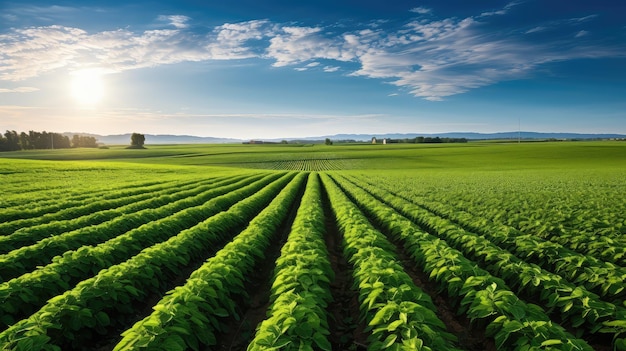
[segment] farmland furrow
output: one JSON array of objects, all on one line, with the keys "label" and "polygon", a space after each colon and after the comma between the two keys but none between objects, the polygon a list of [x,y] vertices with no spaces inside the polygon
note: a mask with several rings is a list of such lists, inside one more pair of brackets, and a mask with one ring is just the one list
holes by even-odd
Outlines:
[{"label": "farmland furrow", "polygon": [[[0,321],[2,326],[10,325],[14,321],[31,313],[42,305],[47,299],[72,287],[80,281],[96,274],[101,270],[126,260],[145,248],[166,240],[184,230],[250,196],[275,180],[279,175],[271,175],[248,185],[243,182],[238,182],[220,191],[227,194],[218,196],[215,192],[209,192],[175,205],[182,206],[181,210],[169,216],[134,229],[98,245],[82,247],[75,251],[69,251],[58,257],[50,264],[18,277],[0,285],[0,299],[3,303],[0,307]],[[204,204],[191,207],[186,206],[195,201]]]},{"label": "farmland furrow", "polygon": [[152,192],[149,198],[118,207],[94,212],[71,219],[54,221],[47,223],[19,229],[9,235],[0,237],[0,254],[5,254],[9,252],[35,243],[43,239],[54,240],[53,237],[60,234],[67,233],[87,227],[99,225],[106,222],[110,222],[125,215],[132,214],[145,209],[156,208],[167,205],[169,203],[188,197],[194,196],[201,192],[229,183],[231,180],[224,180],[216,183],[212,181],[204,182],[194,182],[194,184],[173,188],[166,188],[156,192]]},{"label": "farmland furrow", "polygon": [[298,191],[295,202],[289,208],[289,212],[274,234],[270,245],[264,252],[264,259],[256,264],[252,273],[246,276],[243,288],[247,293],[234,298],[238,318],[228,317],[221,326],[225,332],[217,334],[217,347],[221,350],[244,350],[250,342],[254,334],[255,328],[267,317],[266,312],[269,306],[272,281],[276,261],[280,255],[282,247],[286,241],[299,208],[296,203],[302,203],[302,196],[307,186],[303,185]]},{"label": "farmland furrow", "polygon": [[585,342],[566,332],[564,328],[552,322],[540,307],[526,303],[518,298],[502,280],[491,275],[466,258],[458,251],[452,248],[444,241],[426,232],[392,208],[396,206],[403,208],[408,205],[395,203],[393,206],[385,204],[368,192],[341,178],[340,183],[372,218],[391,235],[404,242],[406,248],[412,255],[419,266],[447,290],[450,296],[457,296],[461,299],[460,308],[472,321],[478,321],[485,326],[487,335],[494,337],[497,349],[509,349],[504,346],[509,345],[515,350],[524,350],[531,346],[550,346],[556,350],[593,350]]},{"label": "farmland furrow", "polygon": [[[626,267],[626,228],[623,216],[626,207],[624,201],[611,201],[619,197],[619,193],[599,189],[605,193],[589,190],[584,194],[585,201],[579,201],[580,193],[570,191],[571,187],[563,189],[558,188],[547,195],[540,188],[535,192],[526,192],[517,198],[514,192],[506,198],[502,196],[493,197],[493,193],[487,197],[473,198],[467,195],[441,196],[440,192],[436,197],[428,194],[420,194],[410,191],[405,195],[413,199],[420,199],[420,203],[443,202],[453,204],[454,208],[461,211],[465,210],[475,215],[492,220],[497,224],[510,226],[521,232],[531,234],[536,238],[555,242],[581,254]],[[537,211],[537,202],[543,207],[541,211]],[[603,205],[607,202],[613,205],[609,207]]]},{"label": "farmland furrow", "polygon": [[[142,300],[152,291],[167,288],[172,278],[180,274],[180,270],[195,261],[205,259],[215,246],[229,240],[237,229],[244,226],[268,205],[294,176],[288,173],[266,187],[232,206],[227,210],[211,217],[189,229],[183,231],[166,241],[150,247],[123,263],[101,271],[98,275],[80,283],[73,289],[48,301],[46,305],[27,319],[18,322],[0,334],[0,343],[8,350],[16,350],[33,343],[64,349],[80,347],[87,347],[97,341],[97,335],[112,335],[119,327],[131,322],[134,311],[134,304]],[[235,250],[228,256],[237,261],[246,261]],[[36,329],[28,328],[33,324],[38,325]],[[269,215],[271,221],[276,219]]]},{"label": "farmland furrow", "polygon": [[[202,204],[214,197],[222,195],[228,192],[251,183],[256,178],[252,177],[233,184],[227,181],[215,188],[209,185],[196,188],[185,194],[164,195],[163,197],[147,200],[148,203],[155,203],[147,208],[141,209],[146,204],[139,204],[136,212],[118,213],[114,219],[98,224],[83,227],[58,235],[43,239],[34,244],[22,247],[0,256],[0,282],[5,281],[27,272],[39,265],[48,264],[54,256],[88,245],[94,245],[105,241],[149,223],[153,226],[158,224],[162,226],[168,222],[162,222],[165,217],[175,216],[177,212],[185,210],[190,211],[193,207],[202,208]],[[176,220],[170,218],[170,222]]]},{"label": "farmland furrow", "polygon": [[264,257],[264,252],[274,240],[279,227],[287,217],[292,204],[296,201],[306,178],[305,174],[299,174],[281,192],[249,225],[245,230],[238,235],[214,256],[206,261],[200,268],[193,272],[185,284],[171,291],[155,306],[152,314],[136,323],[122,334],[123,338],[116,346],[114,350],[159,349],[199,349],[200,345],[207,346],[216,345],[218,334],[223,332],[224,318],[238,316],[235,301],[236,296],[245,296],[244,283],[248,275],[252,273],[254,268]]},{"label": "farmland furrow", "polygon": [[6,236],[11,234],[16,230],[56,221],[69,220],[82,216],[105,210],[111,209],[151,198],[157,190],[150,189],[149,191],[140,192],[130,196],[126,196],[127,191],[115,192],[112,199],[106,200],[98,199],[85,204],[81,204],[75,207],[68,207],[53,213],[47,213],[37,217],[31,218],[21,219],[0,224],[0,233]]},{"label": "farmland furrow", "polygon": [[[10,189],[6,189],[5,197],[2,201],[2,208],[30,210],[35,206],[53,206],[58,203],[58,199],[61,198],[78,202],[96,195],[106,196],[111,191],[110,182],[105,182],[77,187],[69,187],[65,184],[56,185],[48,182],[42,182],[43,186],[38,186],[39,184],[30,179],[26,182],[14,183],[15,190]],[[155,180],[145,181],[118,183],[115,187],[119,190],[153,186],[170,182],[174,182],[178,180]],[[25,194],[24,189],[29,189]]]},{"label": "farmland furrow", "polygon": [[368,191],[378,196],[386,203],[413,221],[425,230],[445,240],[468,257],[472,258],[477,261],[488,271],[493,275],[501,277],[520,294],[530,297],[538,298],[547,307],[554,312],[557,317],[575,328],[582,327],[590,335],[602,331],[603,322],[610,322],[622,321],[626,324],[626,309],[601,300],[599,296],[587,290],[583,287],[574,285],[558,275],[542,269],[536,265],[526,263],[509,252],[493,244],[489,240],[460,228],[449,221],[437,216],[402,198],[375,187],[368,187]]},{"label": "farmland furrow", "polygon": [[[485,331],[475,324],[470,323],[469,319],[465,316],[457,313],[458,307],[460,300],[457,296],[447,296],[445,290],[438,288],[436,282],[430,280],[431,277],[416,265],[414,260],[402,241],[392,235],[388,235],[388,231],[380,225],[378,220],[367,215],[373,225],[380,231],[386,234],[395,247],[403,266],[416,285],[433,298],[438,315],[446,325],[446,329],[451,331],[458,339],[458,344],[463,346],[463,349],[480,351],[489,350],[494,350],[495,346],[492,339],[484,337]],[[349,189],[345,188],[345,183],[339,180],[338,184],[344,192],[366,215],[369,211],[363,207],[365,202],[361,202],[354,198],[354,189]],[[337,176],[333,178],[337,181]]]},{"label": "farmland furrow", "polygon": [[362,318],[366,319],[370,333],[368,348],[375,349],[388,348],[392,346],[419,349],[425,346],[438,350],[458,350],[454,345],[455,336],[446,331],[445,326],[435,313],[436,309],[429,296],[416,286],[398,263],[393,250],[393,246],[381,233],[374,229],[356,206],[347,197],[328,175],[322,174],[323,184],[329,196],[333,213],[344,238],[344,252],[354,267],[354,277],[358,284]]},{"label": "farmland furrow", "polygon": [[334,279],[331,283],[330,288],[332,298],[328,308],[330,316],[329,325],[331,331],[330,339],[333,350],[353,350],[358,351],[366,349],[367,342],[366,323],[359,316],[359,302],[351,265],[343,254],[342,243],[342,236],[333,215],[326,189],[322,186],[321,191],[326,234],[325,241],[332,269],[334,273]]},{"label": "farmland furrow", "polygon": [[[54,198],[40,194],[31,192],[33,201],[23,206],[16,206],[4,211],[0,215],[0,223],[2,224],[17,220],[21,220],[53,214],[59,211],[82,206],[86,203],[91,203],[104,200],[111,200],[124,197],[144,194],[169,189],[173,186],[188,186],[198,181],[197,180],[183,182],[169,181],[156,184],[149,182],[145,185],[138,185],[129,189],[120,187],[112,191],[112,189],[102,189],[98,191],[83,189],[81,193],[75,196],[71,196],[67,194],[53,196]],[[42,199],[40,202],[35,199]]]},{"label": "farmland furrow", "polygon": [[[556,242],[544,240],[532,234],[522,234],[515,228],[480,217],[466,211],[433,201],[421,201],[415,197],[410,198],[386,188],[385,190],[452,222],[470,231],[480,234],[493,243],[514,254],[525,261],[536,264],[545,269],[560,275],[575,284],[582,284],[589,290],[605,297],[608,302],[620,304],[626,295],[626,290],[623,283],[626,278],[626,268],[602,261],[594,257],[571,250]],[[361,178],[361,182],[372,184]]]},{"label": "farmland furrow", "polygon": [[287,241],[282,248],[280,257],[276,261],[276,272],[271,291],[271,306],[267,313],[268,318],[259,325],[254,338],[248,347],[247,351],[258,351],[276,347],[295,349],[308,349],[333,350],[327,336],[330,334],[326,309],[332,297],[330,291],[330,282],[334,277],[324,239],[324,227],[325,221],[321,199],[320,181],[317,174],[309,174],[307,186]]},{"label": "farmland furrow", "polygon": [[[623,283],[626,279],[626,268],[598,260],[594,257],[571,250],[556,242],[544,240],[532,234],[522,234],[515,228],[480,217],[466,211],[433,201],[422,201],[415,197],[406,197],[380,185],[376,185],[382,189],[456,224],[465,230],[477,233],[496,245],[515,254],[521,260],[536,264],[546,270],[562,276],[575,284],[582,284],[589,290],[603,296],[606,301],[619,304],[623,301],[626,294],[626,290]],[[375,185],[360,177],[361,182],[374,186]]]}]

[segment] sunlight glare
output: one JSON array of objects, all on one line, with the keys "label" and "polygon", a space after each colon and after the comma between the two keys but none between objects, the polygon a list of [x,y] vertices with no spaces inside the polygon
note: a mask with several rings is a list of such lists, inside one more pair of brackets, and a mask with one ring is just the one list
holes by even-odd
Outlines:
[{"label": "sunlight glare", "polygon": [[91,69],[85,69],[73,72],[72,73],[71,92],[72,96],[79,104],[88,105],[92,105],[98,103],[102,98],[104,94],[104,86],[102,78],[102,70],[95,68]]}]

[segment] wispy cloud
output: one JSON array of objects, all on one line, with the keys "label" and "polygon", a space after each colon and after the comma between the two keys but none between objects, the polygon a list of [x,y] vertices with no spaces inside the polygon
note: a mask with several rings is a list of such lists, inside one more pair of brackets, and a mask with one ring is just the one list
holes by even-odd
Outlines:
[{"label": "wispy cloud", "polygon": [[[90,33],[82,29],[56,25],[12,29],[0,35],[0,81],[19,81],[61,69],[70,71],[80,68],[97,66],[111,72],[185,62],[194,62],[212,60],[237,60],[253,58],[269,60],[274,67],[292,66],[295,70],[302,71],[318,67],[325,72],[335,72],[342,68],[350,75],[378,79],[396,86],[418,97],[433,101],[505,80],[521,78],[531,73],[538,66],[545,63],[579,58],[610,57],[625,57],[626,53],[618,47],[602,46],[585,38],[589,32],[580,28],[572,35],[535,42],[528,41],[524,34],[540,32],[552,27],[553,23],[538,23],[528,29],[516,28],[506,31],[491,31],[486,24],[491,16],[507,14],[523,2],[514,0],[500,9],[465,18],[446,18],[436,19],[417,17],[398,27],[384,26],[379,22],[366,23],[360,28],[347,30],[339,25],[299,26],[293,23],[286,24],[274,23],[268,20],[254,20],[236,23],[226,23],[203,32],[197,28],[191,29],[194,20],[186,16],[178,15],[159,16],[157,20],[165,23],[163,28],[134,32],[127,28]],[[574,27],[595,19],[596,15],[560,20]],[[426,8],[416,7],[410,11],[417,13],[428,13]]]},{"label": "wispy cloud", "polygon": [[305,71],[311,68],[313,68],[318,66],[321,64],[318,62],[313,62],[309,63],[303,67],[298,67],[294,69],[297,71]]},{"label": "wispy cloud", "polygon": [[416,7],[411,9],[410,8],[410,12],[416,13],[419,14],[427,14],[431,12],[431,9],[424,7]]},{"label": "wispy cloud", "polygon": [[285,26],[280,29],[274,37],[270,39],[270,44],[266,51],[266,57],[275,60],[273,66],[278,67],[301,63],[315,59],[332,59],[341,61],[346,60],[342,48],[332,39],[324,37],[321,27],[307,27]]},{"label": "wispy cloud", "polygon": [[546,30],[547,28],[544,26],[538,26],[530,29],[525,32],[527,34],[542,32]]},{"label": "wispy cloud", "polygon": [[162,15],[157,19],[167,22],[176,28],[180,29],[187,28],[188,26],[187,22],[191,19],[190,18],[186,16],[182,15],[172,15],[168,16]]},{"label": "wispy cloud", "polygon": [[0,34],[0,80],[11,81],[19,81],[62,68],[73,70],[88,66],[102,67],[112,72],[181,62],[228,59],[241,59],[261,56],[261,52],[255,52],[254,46],[246,45],[249,40],[257,40],[273,34],[272,26],[268,21],[258,20],[218,26],[210,33],[199,34],[186,30],[189,18],[182,16],[168,16],[160,19],[166,19],[175,29],[157,29],[136,33],[126,29],[99,32],[91,34],[82,29],[57,25],[14,29],[5,34]]},{"label": "wispy cloud", "polygon": [[580,31],[576,33],[575,37],[578,38],[586,36],[589,34],[589,31],[584,30],[580,30]]},{"label": "wispy cloud", "polygon": [[585,23],[597,18],[598,18],[598,14],[593,14],[586,16],[582,17],[570,18],[548,21],[532,28],[526,31],[525,30],[525,34],[529,34],[548,31],[551,30],[558,30],[564,27],[578,27]]},{"label": "wispy cloud", "polygon": [[15,88],[0,88],[0,93],[28,93],[37,91],[41,90],[39,88],[31,87],[19,87]]},{"label": "wispy cloud", "polygon": [[508,13],[511,9],[523,3],[523,1],[512,1],[502,8],[497,10],[489,11],[481,13],[479,17],[487,17],[497,15],[504,15]]}]

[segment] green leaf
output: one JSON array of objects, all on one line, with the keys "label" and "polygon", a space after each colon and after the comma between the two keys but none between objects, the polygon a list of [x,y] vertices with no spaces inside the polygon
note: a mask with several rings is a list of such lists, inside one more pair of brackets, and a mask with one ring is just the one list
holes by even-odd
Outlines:
[{"label": "green leaf", "polygon": [[295,332],[300,338],[305,339],[311,338],[312,334],[313,336],[313,331],[309,323],[302,323],[298,325],[297,325],[294,330]]},{"label": "green leaf", "polygon": [[222,308],[218,308],[214,310],[215,315],[216,315],[220,317],[228,317],[229,315],[228,311],[226,309]]},{"label": "green leaf", "polygon": [[561,340],[555,339],[550,339],[542,342],[540,346],[546,346],[559,345],[563,343]]},{"label": "green leaf", "polygon": [[106,326],[105,327],[110,325],[110,320],[108,316],[105,312],[101,311],[95,315],[95,317],[99,325],[104,326]]},{"label": "green leaf", "polygon": [[391,347],[394,344],[398,337],[398,335],[394,334],[390,334],[392,335],[388,335],[386,339],[383,342],[383,348],[387,348]]},{"label": "green leaf", "polygon": [[397,321],[394,321],[387,326],[387,331],[391,332],[395,331],[398,327],[406,323],[403,322],[405,321],[399,320],[395,320]]},{"label": "green leaf", "polygon": [[313,334],[313,339],[315,343],[321,350],[328,351],[332,351],[332,346],[330,342],[328,340],[322,333],[318,332],[317,332]]}]

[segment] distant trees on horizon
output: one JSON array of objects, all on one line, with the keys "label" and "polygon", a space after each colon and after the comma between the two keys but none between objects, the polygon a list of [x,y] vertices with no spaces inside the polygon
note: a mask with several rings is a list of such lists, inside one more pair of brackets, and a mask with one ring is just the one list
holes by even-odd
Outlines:
[{"label": "distant trees on horizon", "polygon": [[131,138],[131,144],[130,148],[144,148],[145,139],[145,135],[144,135],[140,133],[132,133]]},{"label": "distant trees on horizon", "polygon": [[13,130],[11,131],[7,130],[4,134],[0,134],[0,151],[16,151],[23,150],[46,149],[58,149],[82,147],[89,147],[93,148],[98,147],[96,138],[88,136],[74,135],[71,140],[68,136],[63,135],[59,133],[30,131],[27,133],[23,132],[19,133]]}]

